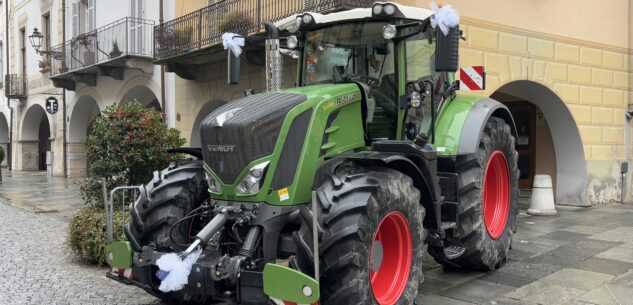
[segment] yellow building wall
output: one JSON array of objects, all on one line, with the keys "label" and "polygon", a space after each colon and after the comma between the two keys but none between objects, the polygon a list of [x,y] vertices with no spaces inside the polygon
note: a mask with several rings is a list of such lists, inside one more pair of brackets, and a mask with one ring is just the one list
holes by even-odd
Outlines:
[{"label": "yellow building wall", "polygon": [[625,123],[624,110],[630,99],[631,93],[629,85],[631,74],[629,66],[631,59],[627,49],[581,41],[568,38],[528,31],[469,18],[462,18],[462,29],[469,39],[460,45],[460,66],[485,65],[487,73],[487,90],[482,93],[489,96],[506,83],[517,80],[530,80],[544,85],[554,91],[566,104],[577,123],[584,144],[586,160],[609,160],[625,158],[624,139],[624,129]]}]

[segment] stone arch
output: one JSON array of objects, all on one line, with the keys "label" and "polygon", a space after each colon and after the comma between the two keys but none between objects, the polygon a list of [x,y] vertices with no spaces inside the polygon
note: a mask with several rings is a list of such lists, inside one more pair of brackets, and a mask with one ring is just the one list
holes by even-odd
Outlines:
[{"label": "stone arch", "polygon": [[160,110],[161,101],[160,100],[160,86],[150,78],[142,73],[133,77],[122,86],[115,98],[115,103],[119,104],[132,98],[139,97],[138,100],[147,106],[151,105],[153,107]]},{"label": "stone arch", "polygon": [[9,128],[8,121],[4,113],[0,112],[0,146],[4,149],[5,153],[5,157],[3,161],[2,162],[2,166],[4,166],[8,164],[8,155],[9,135]]},{"label": "stone arch", "polygon": [[21,160],[22,170],[45,170],[46,166],[45,162],[46,152],[50,150],[50,140],[52,128],[47,114],[42,106],[38,104],[32,104],[25,112],[21,121],[20,142]]},{"label": "stone arch", "polygon": [[204,105],[199,111],[194,122],[191,133],[190,140],[190,147],[201,147],[200,126],[202,122],[209,114],[223,105],[226,104],[226,101],[218,99],[209,102]]},{"label": "stone arch", "polygon": [[141,85],[129,89],[126,93],[118,102],[122,103],[133,100],[137,100],[147,107],[156,109],[157,111],[161,111],[161,106],[159,101],[157,97],[148,87]]},{"label": "stone arch", "polygon": [[89,124],[99,115],[101,110],[96,100],[90,95],[82,95],[75,103],[72,109],[68,126],[69,131],[68,136],[68,140],[71,142],[83,142],[88,135]]},{"label": "stone arch", "polygon": [[526,80],[519,80],[507,83],[498,88],[490,97],[494,97],[499,94],[513,96],[529,102],[537,106],[542,112],[545,120],[549,126],[553,143],[556,162],[556,203],[565,205],[588,206],[586,195],[587,181],[587,164],[585,158],[583,143],[576,123],[571,113],[561,98],[554,92],[543,84]]},{"label": "stone arch", "polygon": [[9,142],[9,128],[8,121],[5,115],[5,114],[0,112],[0,144],[5,144]]}]

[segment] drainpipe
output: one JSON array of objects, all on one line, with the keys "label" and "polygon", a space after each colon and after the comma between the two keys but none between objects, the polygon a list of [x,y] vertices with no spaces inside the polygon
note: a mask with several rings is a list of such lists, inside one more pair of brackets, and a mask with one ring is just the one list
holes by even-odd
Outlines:
[{"label": "drainpipe", "polygon": [[[6,51],[5,55],[6,59],[6,74],[8,77],[10,70],[10,63],[9,32],[9,0],[6,0],[5,5],[5,41]],[[12,169],[12,162],[13,160],[12,155],[13,133],[13,109],[10,104],[10,100],[7,96],[7,105],[10,109],[9,130],[9,144],[7,148],[8,167],[10,172]],[[10,84],[6,83],[3,85],[7,86]],[[8,79],[5,77],[5,81]]]},{"label": "drainpipe", "polygon": [[[67,113],[66,94],[66,90],[64,87],[62,94],[63,114],[62,112],[63,118],[63,154],[62,152],[63,158],[63,167],[64,177],[68,179],[67,158],[68,160],[67,151]],[[66,0],[62,0],[62,51],[64,55],[63,62],[65,59],[65,41],[66,27],[65,20],[66,22],[65,14],[66,10],[65,9]]]},{"label": "drainpipe", "polygon": [[[165,112],[165,119],[163,120],[167,121],[165,105],[165,73],[165,69],[164,65],[160,65],[161,72],[160,73],[161,101],[161,108],[163,112],[164,114]],[[163,13],[163,0],[160,0],[159,5],[159,24],[162,26],[164,20],[162,19],[164,18]]]}]

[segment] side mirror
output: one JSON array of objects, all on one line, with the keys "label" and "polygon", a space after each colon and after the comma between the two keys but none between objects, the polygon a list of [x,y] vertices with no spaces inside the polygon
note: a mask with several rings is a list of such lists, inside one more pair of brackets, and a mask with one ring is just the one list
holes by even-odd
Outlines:
[{"label": "side mirror", "polygon": [[458,51],[459,45],[460,33],[459,26],[450,29],[447,35],[445,35],[439,30],[436,31],[436,39],[435,62],[435,70],[438,72],[454,72],[458,70],[459,50]]},{"label": "side mirror", "polygon": [[239,83],[240,75],[240,59],[239,57],[234,55],[234,54],[229,47],[227,52],[227,56],[228,78],[228,83],[232,85],[234,84],[238,84]]}]

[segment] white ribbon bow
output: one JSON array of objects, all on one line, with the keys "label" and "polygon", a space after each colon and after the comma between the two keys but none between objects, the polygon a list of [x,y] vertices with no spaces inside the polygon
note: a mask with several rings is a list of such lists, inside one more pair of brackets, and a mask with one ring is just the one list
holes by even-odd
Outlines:
[{"label": "white ribbon bow", "polygon": [[451,5],[445,5],[440,8],[437,6],[435,2],[431,2],[430,6],[434,13],[431,17],[431,26],[436,29],[437,25],[445,36],[447,35],[450,29],[455,27],[459,24],[460,16],[455,9],[453,9]]},{"label": "white ribbon bow", "polygon": [[183,289],[186,284],[188,284],[188,278],[193,265],[197,260],[201,253],[201,249],[190,254],[182,260],[179,256],[174,253],[165,254],[158,259],[156,263],[159,269],[167,273],[166,277],[162,279],[159,289],[164,292],[177,291]]},{"label": "white ribbon bow", "polygon": [[242,48],[245,44],[245,38],[240,36],[239,34],[233,33],[225,33],[222,35],[223,45],[225,50],[230,48],[233,54],[237,57],[239,57],[242,51],[241,46]]}]

